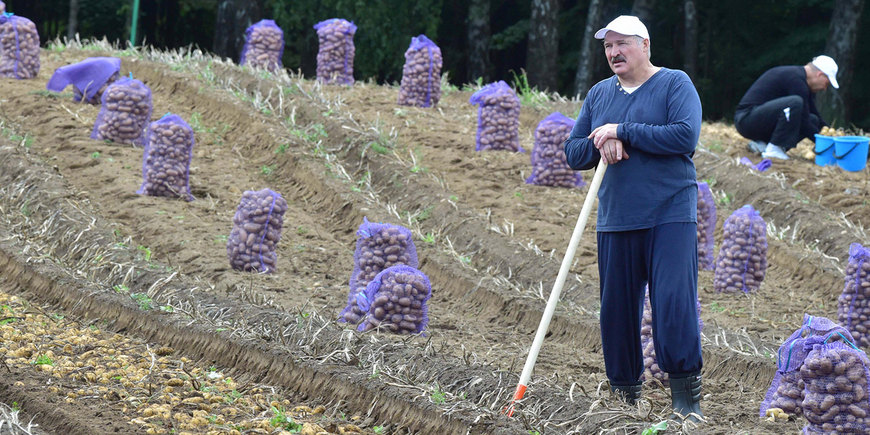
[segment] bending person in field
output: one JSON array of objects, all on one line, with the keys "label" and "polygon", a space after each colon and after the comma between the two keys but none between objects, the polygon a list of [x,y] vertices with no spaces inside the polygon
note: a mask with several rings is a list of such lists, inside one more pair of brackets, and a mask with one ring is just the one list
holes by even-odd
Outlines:
[{"label": "bending person in field", "polygon": [[749,150],[761,154],[764,158],[789,159],[787,151],[795,147],[800,140],[805,137],[814,140],[814,136],[827,124],[822,118],[815,105],[815,93],[827,89],[828,85],[839,88],[836,78],[838,66],[832,58],[823,55],[802,66],[780,66],[769,69],[752,84],[738,104],[734,117],[735,126],[741,135],[751,140],[748,145]]},{"label": "bending person in field", "polygon": [[699,96],[689,77],[682,71],[654,66],[650,60],[650,39],[645,25],[634,16],[619,16],[594,35],[603,41],[605,57],[615,75],[598,83],[589,90],[571,134],[565,143],[566,162],[575,170],[592,169],[603,159],[610,165],[598,193],[597,235],[601,306],[600,319],[604,362],[612,390],[632,404],[640,397],[644,365],[641,344],[641,324],[645,285],[649,285],[656,356],[660,367],[669,374],[674,412],[696,422],[703,417],[699,403],[700,397],[702,358],[696,306],[698,273],[697,240],[697,195],[696,172],[692,158],[700,133],[702,111]]}]

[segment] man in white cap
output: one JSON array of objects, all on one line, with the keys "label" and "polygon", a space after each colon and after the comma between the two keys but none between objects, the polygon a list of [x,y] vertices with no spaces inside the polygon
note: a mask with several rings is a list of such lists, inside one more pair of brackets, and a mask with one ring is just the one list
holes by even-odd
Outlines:
[{"label": "man in white cap", "polygon": [[610,166],[598,193],[597,234],[601,305],[600,316],[602,347],[606,372],[612,390],[632,404],[640,397],[644,360],[641,345],[641,325],[645,288],[649,286],[656,357],[661,368],[668,373],[674,411],[695,421],[702,417],[700,406],[702,355],[696,307],[698,274],[697,237],[697,195],[696,171],[692,159],[700,133],[702,112],[699,96],[689,77],[682,71],[654,66],[650,60],[650,40],[647,28],[636,16],[619,16],[596,33],[594,37],[601,39],[609,66],[615,75],[599,82],[588,91],[575,126],[565,144],[566,162],[576,170],[592,169],[603,159]]},{"label": "man in white cap", "polygon": [[805,65],[780,66],[769,69],[752,84],[738,104],[734,117],[735,126],[740,134],[751,140],[748,146],[751,151],[762,154],[763,158],[789,159],[786,152],[794,147],[804,137],[814,140],[814,135],[820,131],[822,127],[828,125],[821,117],[815,105],[815,93],[827,89],[828,85],[839,88],[836,76],[838,69],[836,62],[829,56],[820,55]]}]

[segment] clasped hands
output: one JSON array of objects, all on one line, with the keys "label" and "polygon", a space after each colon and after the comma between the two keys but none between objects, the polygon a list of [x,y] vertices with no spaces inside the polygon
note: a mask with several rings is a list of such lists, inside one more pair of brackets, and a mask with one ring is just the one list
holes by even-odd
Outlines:
[{"label": "clasped hands", "polygon": [[622,160],[627,160],[629,156],[623,145],[622,141],[617,138],[617,130],[618,124],[603,124],[596,128],[589,134],[588,138],[593,140],[594,146],[598,149],[601,156],[608,164],[614,164]]}]

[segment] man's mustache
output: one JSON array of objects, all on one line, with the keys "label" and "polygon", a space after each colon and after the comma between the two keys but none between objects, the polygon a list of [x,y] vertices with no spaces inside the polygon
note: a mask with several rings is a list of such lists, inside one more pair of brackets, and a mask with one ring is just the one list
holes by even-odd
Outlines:
[{"label": "man's mustache", "polygon": [[625,62],[625,58],[623,56],[619,55],[612,58],[611,59],[611,63],[613,63],[617,61],[620,61]]}]

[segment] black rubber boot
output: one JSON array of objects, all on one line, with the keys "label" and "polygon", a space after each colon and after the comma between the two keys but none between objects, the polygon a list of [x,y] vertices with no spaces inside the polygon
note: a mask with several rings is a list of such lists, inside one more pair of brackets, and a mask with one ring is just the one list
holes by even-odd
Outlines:
[{"label": "black rubber boot", "polygon": [[642,385],[641,383],[637,383],[639,384],[620,386],[615,386],[611,385],[611,391],[617,394],[620,398],[620,399],[633,406],[640,397]]},{"label": "black rubber boot", "polygon": [[670,418],[679,421],[686,420],[698,423],[703,420],[703,415],[700,408],[701,390],[701,375],[692,375],[687,377],[679,378],[670,377],[669,382],[672,395],[672,405],[674,412]]}]

